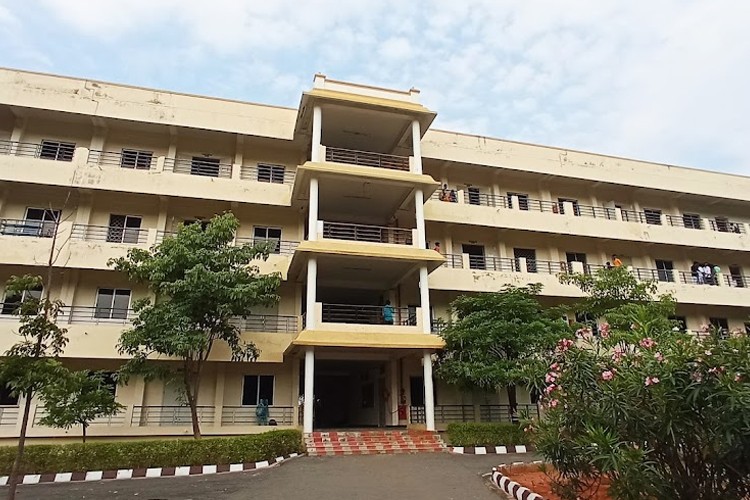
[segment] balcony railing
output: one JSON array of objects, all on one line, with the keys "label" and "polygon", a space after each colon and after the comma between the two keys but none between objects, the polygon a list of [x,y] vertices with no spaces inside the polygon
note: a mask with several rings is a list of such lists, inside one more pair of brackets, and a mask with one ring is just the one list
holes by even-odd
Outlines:
[{"label": "balcony railing", "polygon": [[264,238],[246,237],[238,237],[236,240],[236,244],[240,245],[249,244],[254,245],[267,244],[269,245],[270,253],[275,254],[292,255],[299,245],[299,241],[288,241]]},{"label": "balcony railing", "polygon": [[[131,421],[131,425],[140,426],[187,426],[192,423],[189,406],[134,406]],[[213,424],[215,416],[215,406],[197,406],[198,421],[202,424]]]},{"label": "balcony railing", "polygon": [[723,219],[713,219],[709,221],[710,223],[710,229],[714,231],[721,232],[740,234],[746,234],[746,229],[744,224],[740,222]]},{"label": "balcony railing", "polygon": [[[575,204],[574,207],[575,215],[580,216],[605,219],[610,220],[616,220],[615,208]],[[564,207],[562,207],[561,213],[564,213]]]},{"label": "balcony railing", "polygon": [[272,333],[298,333],[300,323],[299,316],[293,315],[250,315],[246,317],[233,318],[230,322],[243,331],[267,332]]},{"label": "balcony railing", "polygon": [[7,405],[9,406],[0,406],[0,427],[13,426],[17,425],[20,413],[18,406]]},{"label": "balcony railing", "polygon": [[463,268],[463,259],[461,254],[448,254],[444,255],[445,259],[443,266],[453,268]]},{"label": "balcony railing", "polygon": [[750,286],[750,277],[745,275],[739,274],[733,274],[729,275],[725,275],[724,279],[727,286],[738,288],[745,288]]},{"label": "balcony railing", "polygon": [[[512,413],[510,405],[479,405],[479,416],[481,422],[517,422],[521,414],[527,412],[530,416],[538,418],[540,414],[538,406],[534,404],[520,404],[516,405],[516,412]],[[475,405],[435,405],[434,415],[436,423],[466,422],[472,422],[476,421]],[[410,417],[411,423],[425,423],[425,406],[410,406]]]},{"label": "balcony railing", "polygon": [[649,281],[672,282],[674,281],[673,270],[650,268],[632,268],[631,271],[636,278],[641,281]]},{"label": "balcony railing", "polygon": [[134,316],[133,309],[128,309],[107,307],[85,306],[69,306],[62,309],[61,320],[71,323],[96,323],[119,324],[125,324],[130,322]]},{"label": "balcony railing", "polygon": [[498,271],[511,272],[515,271],[514,259],[510,258],[502,258],[490,256],[472,255],[468,255],[469,261],[469,269],[481,270]]},{"label": "balcony railing", "polygon": [[[569,267],[567,262],[561,261],[556,261],[538,260],[528,259],[526,263],[528,272],[531,273],[560,274],[569,272]],[[516,265],[519,266],[518,259],[516,259]]]},{"label": "balcony railing", "polygon": [[134,244],[135,245],[147,243],[148,235],[148,230],[140,228],[133,228],[110,226],[102,226],[92,225],[74,224],[71,235],[72,239],[77,239],[89,241],[102,241],[114,243]]},{"label": "balcony railing", "polygon": [[56,224],[51,221],[46,221],[22,219],[0,219],[0,234],[4,235],[37,237],[46,238],[53,238]]},{"label": "balcony railing", "polygon": [[522,413],[527,413],[531,417],[540,418],[540,413],[539,406],[535,404],[517,404],[515,415],[511,410],[510,405],[504,404],[499,404],[495,405],[480,405],[480,422],[516,422]]},{"label": "balcony railing", "polygon": [[227,178],[231,178],[232,170],[232,165],[227,163],[217,163],[206,160],[192,159],[183,159],[167,158],[165,161],[165,170],[170,170],[175,173],[208,177]]},{"label": "balcony railing", "polygon": [[257,165],[242,165],[240,168],[240,179],[261,182],[276,184],[293,184],[295,176],[295,172],[288,169],[283,165],[259,164]]},{"label": "balcony railing", "polygon": [[676,215],[666,214],[665,217],[667,224],[674,227],[679,227],[689,229],[694,229],[699,230],[704,229],[702,219],[698,217],[693,217],[682,215]]},{"label": "balcony railing", "polygon": [[557,214],[560,213],[560,208],[557,202],[526,198],[518,198],[518,207],[513,206],[514,201],[509,196],[509,208],[516,208],[523,211],[535,211],[553,213]]},{"label": "balcony railing", "polygon": [[412,245],[412,229],[357,224],[333,222],[323,222],[323,238],[345,240],[396,244],[405,245]]},{"label": "balcony railing", "polygon": [[90,150],[87,161],[89,164],[109,166],[139,170],[150,170],[155,168],[156,164],[156,158],[152,153],[143,151],[133,151],[115,152],[94,150]]},{"label": "balcony railing", "polygon": [[[89,422],[89,426],[121,426],[125,425],[125,408],[113,415],[105,417],[99,417]],[[48,414],[47,410],[41,406],[35,406],[33,416],[33,426],[38,427],[40,426],[40,420]]]},{"label": "balcony railing", "polygon": [[[41,157],[42,149],[42,144],[29,143],[13,141],[3,140],[0,143],[0,155],[10,155],[26,157],[39,158]],[[66,150],[66,156],[59,159],[62,161],[69,161],[68,157],[72,158],[72,151]]]},{"label": "balcony railing", "polygon": [[[257,406],[223,406],[221,414],[221,426],[246,425],[258,425],[256,410]],[[293,419],[294,415],[293,407],[289,406],[276,406],[272,405],[268,407],[268,421],[273,420],[279,425],[294,425]]]},{"label": "balcony railing", "polygon": [[[477,193],[465,192],[465,202],[468,204],[492,207],[501,208],[509,208],[508,198],[505,196],[488,193]],[[441,199],[442,195],[442,191],[437,191],[438,199]]]},{"label": "balcony railing", "polygon": [[685,271],[678,271],[681,283],[691,285],[711,285],[715,286],[719,285],[719,281],[715,274],[705,275],[699,272]]},{"label": "balcony railing", "polygon": [[383,168],[406,171],[409,171],[409,158],[407,157],[369,152],[360,151],[338,148],[327,147],[325,157],[326,161],[331,162],[344,163],[372,167]]},{"label": "balcony railing", "polygon": [[[383,324],[406,325],[417,325],[416,310],[407,308],[387,306],[337,304],[322,303],[322,322],[331,323],[358,324]],[[390,307],[392,321],[388,321],[388,307]]]}]

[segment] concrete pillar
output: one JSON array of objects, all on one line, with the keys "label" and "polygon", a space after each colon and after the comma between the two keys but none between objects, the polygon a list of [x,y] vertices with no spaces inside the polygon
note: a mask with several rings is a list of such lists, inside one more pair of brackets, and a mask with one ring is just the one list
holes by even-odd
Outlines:
[{"label": "concrete pillar", "polygon": [[426,430],[431,431],[435,431],[435,418],[434,414],[435,410],[434,394],[434,390],[432,374],[432,360],[430,351],[424,351],[423,356],[423,372],[424,384],[425,418]]},{"label": "concrete pillar", "polygon": [[134,379],[133,385],[134,383],[132,398],[128,405],[126,406],[124,426],[128,427],[132,426],[137,428],[140,424],[140,422],[133,422],[133,417],[136,406],[142,406],[144,401],[145,389],[146,380],[142,377],[138,377]]},{"label": "concrete pillar", "polygon": [[107,129],[103,127],[96,127],[92,136],[89,147],[89,151],[103,151],[106,139]]},{"label": "concrete pillar", "polygon": [[563,208],[565,217],[566,216],[572,217],[576,215],[575,207],[573,203],[571,202],[565,201],[567,202],[563,202]]},{"label": "concrete pillar", "polygon": [[317,240],[318,226],[319,196],[319,192],[318,179],[313,176],[310,180],[309,202],[308,215],[308,240],[313,241]]},{"label": "concrete pillar", "polygon": [[312,138],[311,162],[319,162],[325,159],[320,157],[322,133],[322,111],[320,106],[314,106],[313,111]]},{"label": "concrete pillar", "polygon": [[237,133],[236,138],[235,147],[235,151],[233,163],[235,164],[242,165],[244,160],[244,136]]},{"label": "concrete pillar", "polygon": [[79,197],[78,204],[75,211],[75,217],[74,224],[83,225],[88,225],[89,223],[92,210],[93,198],[91,191],[79,191]]},{"label": "concrete pillar", "polygon": [[310,257],[308,261],[306,292],[307,290],[306,315],[306,324],[305,329],[310,330],[315,330],[318,320],[317,315],[316,294],[317,288],[316,284],[317,280],[317,261],[315,257]]},{"label": "concrete pillar", "polygon": [[520,209],[520,205],[519,198],[517,195],[511,195],[511,201],[512,209],[518,210]]},{"label": "concrete pillar", "polygon": [[422,316],[423,332],[428,334],[431,333],[430,301],[429,294],[428,272],[426,265],[419,268],[419,281],[420,303],[420,307]]},{"label": "concrete pillar", "polygon": [[314,347],[308,347],[305,352],[304,383],[304,402],[303,433],[311,433],[313,430],[314,393],[314,364],[315,362]]},{"label": "concrete pillar", "polygon": [[302,424],[298,421],[299,411],[299,388],[300,360],[294,356],[291,360],[292,365],[291,370],[292,377],[291,390],[292,420],[291,424],[295,426]]},{"label": "concrete pillar", "polygon": [[424,204],[423,191],[420,189],[415,189],[415,210],[417,235],[418,237],[416,241],[417,247],[421,249],[426,248],[426,236],[424,212]]},{"label": "concrete pillar", "polygon": [[416,119],[412,121],[412,131],[413,153],[413,160],[412,164],[413,169],[413,173],[419,174],[423,173],[422,167],[421,150],[421,140],[420,123]]},{"label": "concrete pillar", "polygon": [[28,122],[28,117],[18,117],[15,122],[14,127],[11,133],[10,141],[11,141],[9,153],[7,154],[11,155],[15,155],[18,148],[16,143],[21,142],[27,126]]},{"label": "concrete pillar", "polygon": [[518,266],[519,272],[524,273],[528,273],[528,269],[527,260],[525,257],[520,257],[516,260],[518,261]]},{"label": "concrete pillar", "polygon": [[218,427],[222,426],[222,415],[224,398],[225,388],[225,366],[222,364],[218,364],[217,367],[214,400],[214,409],[215,413],[214,420],[214,426]]},{"label": "concrete pillar", "polygon": [[391,417],[390,420],[390,424],[394,426],[399,426],[398,410],[400,386],[399,381],[399,363],[398,359],[391,359],[390,364],[390,385],[389,389],[390,395],[390,402],[389,409]]}]

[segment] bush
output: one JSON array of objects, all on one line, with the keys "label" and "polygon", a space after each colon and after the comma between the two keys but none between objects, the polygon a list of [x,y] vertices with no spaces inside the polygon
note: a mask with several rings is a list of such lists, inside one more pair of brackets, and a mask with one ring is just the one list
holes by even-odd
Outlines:
[{"label": "bush", "polygon": [[517,424],[507,423],[452,423],[448,425],[447,431],[449,443],[453,446],[498,446],[522,444],[527,444],[527,437],[524,432],[522,427]]},{"label": "bush", "polygon": [[[241,463],[268,460],[279,456],[303,452],[302,435],[298,430],[276,430],[260,434],[232,437],[200,439],[180,439],[145,441],[101,442],[58,445],[32,445],[26,447],[20,473],[48,473],[178,466]],[[16,447],[0,447],[0,475],[9,475],[15,456]]]}]

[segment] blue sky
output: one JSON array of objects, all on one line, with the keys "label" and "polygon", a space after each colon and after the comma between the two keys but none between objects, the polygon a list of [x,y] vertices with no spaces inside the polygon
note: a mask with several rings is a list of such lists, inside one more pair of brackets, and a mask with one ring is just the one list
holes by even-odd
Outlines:
[{"label": "blue sky", "polygon": [[280,105],[297,106],[301,91],[308,88],[316,71],[333,78],[422,91],[422,101],[439,113],[434,127],[708,169],[750,175],[750,2],[739,0],[656,0],[635,2],[620,0],[436,0],[432,1],[374,0],[211,0],[0,0],[0,65]]}]

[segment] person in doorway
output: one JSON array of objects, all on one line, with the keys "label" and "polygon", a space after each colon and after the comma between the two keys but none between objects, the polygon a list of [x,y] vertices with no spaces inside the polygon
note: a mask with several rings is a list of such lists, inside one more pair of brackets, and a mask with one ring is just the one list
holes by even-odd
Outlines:
[{"label": "person in doorway", "polygon": [[693,278],[693,283],[697,284],[700,283],[699,277],[700,273],[700,266],[698,262],[697,261],[693,261],[693,263],[690,268],[691,274]]},{"label": "person in doorway", "polygon": [[383,323],[393,325],[394,321],[394,310],[391,304],[390,300],[387,300],[385,304],[382,308]]},{"label": "person in doorway", "polygon": [[457,193],[455,189],[454,189],[450,191],[449,200],[451,202],[456,203],[457,201]]},{"label": "person in doorway", "polygon": [[434,246],[433,250],[439,253],[442,253],[441,250],[440,242],[438,241],[436,241],[434,245]]},{"label": "person in doorway", "polygon": [[612,257],[612,265],[615,267],[620,267],[624,264],[622,262],[616,254],[613,254]]}]

